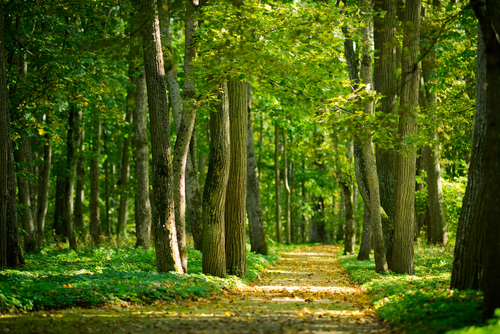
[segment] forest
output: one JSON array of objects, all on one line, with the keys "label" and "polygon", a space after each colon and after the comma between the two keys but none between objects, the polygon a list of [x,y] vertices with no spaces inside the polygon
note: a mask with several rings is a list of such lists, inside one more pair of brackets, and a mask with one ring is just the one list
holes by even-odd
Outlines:
[{"label": "forest", "polygon": [[14,333],[77,333],[121,331],[135,332],[295,332],[500,333],[500,135],[500,3],[494,0],[113,0],[0,0],[0,329]]}]

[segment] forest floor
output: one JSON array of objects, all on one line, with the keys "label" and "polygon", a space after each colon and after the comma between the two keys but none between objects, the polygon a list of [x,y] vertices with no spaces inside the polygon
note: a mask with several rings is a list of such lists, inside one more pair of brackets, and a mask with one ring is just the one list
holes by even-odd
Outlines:
[{"label": "forest floor", "polygon": [[75,308],[58,311],[42,311],[19,314],[4,314],[0,319],[0,333],[161,333],[170,332],[193,333],[329,333],[333,332],[350,333],[390,333],[391,331],[377,315],[367,295],[353,284],[337,257],[339,246],[312,246],[288,253],[282,253],[280,261],[270,267],[252,284],[236,290],[224,290],[208,298],[199,298],[194,300],[162,303],[146,306],[132,306],[125,304],[89,309]]}]

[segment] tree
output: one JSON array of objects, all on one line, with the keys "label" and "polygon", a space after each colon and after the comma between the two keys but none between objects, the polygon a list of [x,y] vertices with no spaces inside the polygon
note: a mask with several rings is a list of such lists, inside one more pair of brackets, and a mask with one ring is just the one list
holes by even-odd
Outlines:
[{"label": "tree", "polygon": [[286,223],[285,227],[286,239],[286,244],[290,246],[291,240],[291,220],[290,213],[291,215],[290,209],[291,191],[289,183],[289,178],[288,173],[289,165],[287,161],[287,145],[286,130],[287,129],[283,128],[283,155],[284,175],[283,175],[285,190],[285,201],[286,205],[285,210]]},{"label": "tree", "polygon": [[[49,133],[44,133],[43,152],[43,164],[40,168],[39,180],[38,189],[39,193],[38,196],[37,213],[37,217],[39,240],[39,247],[42,247],[44,233],[45,221],[47,210],[49,193],[50,177],[52,153],[51,137]],[[49,113],[46,113],[45,118],[46,124],[50,124],[49,121]]]},{"label": "tree", "polygon": [[216,111],[211,110],[210,115],[210,132],[211,136],[210,145],[209,166],[203,194],[203,231],[202,254],[202,267],[203,273],[224,278],[226,274],[225,231],[225,215],[226,195],[230,162],[229,101],[227,83],[223,82],[219,88],[218,97],[220,101],[216,107]]},{"label": "tree", "polygon": [[280,195],[281,191],[280,172],[279,162],[280,150],[280,130],[278,122],[276,120],[275,129],[275,157],[274,161],[275,165],[275,182],[276,204],[276,215],[275,219],[276,223],[276,240],[278,243],[282,243],[281,226],[281,200]]},{"label": "tree", "polygon": [[406,3],[405,16],[403,50],[409,50],[404,52],[402,63],[401,95],[399,112],[400,116],[398,131],[398,136],[401,142],[398,148],[403,153],[398,153],[397,160],[397,174],[396,197],[394,217],[394,234],[392,260],[388,268],[397,273],[414,274],[414,254],[413,245],[415,182],[416,160],[416,152],[415,145],[411,143],[417,131],[418,96],[419,84],[418,47],[420,24],[421,0],[408,0]]},{"label": "tree", "polygon": [[158,272],[166,272],[174,270],[179,272],[183,271],[178,248],[174,209],[172,163],[170,141],[170,119],[167,104],[166,88],[164,79],[165,75],[156,2],[152,0],[141,0],[140,17],[143,21],[143,46],[144,60],[150,115],[150,122],[153,168],[153,184],[155,213],[153,222],[155,238],[155,247]]},{"label": "tree", "polygon": [[4,2],[0,1],[0,59],[3,59],[0,63],[0,169],[0,209],[0,268],[21,266],[25,264],[19,237],[16,194],[12,140],[10,126],[10,119],[8,107],[8,98],[6,72],[5,68],[4,31]]},{"label": "tree", "polygon": [[101,136],[102,129],[101,122],[101,115],[95,115],[93,123],[92,155],[90,163],[90,234],[94,245],[98,245],[101,243],[102,233],[99,198],[99,170],[100,172],[99,164],[100,158]]},{"label": "tree", "polygon": [[84,207],[84,202],[85,172],[85,158],[83,152],[85,148],[84,144],[84,140],[83,117],[82,119],[82,127],[80,135],[80,141],[78,144],[78,150],[76,172],[76,185],[74,207],[74,228],[76,233],[80,234],[84,233],[84,217],[83,213]]}]

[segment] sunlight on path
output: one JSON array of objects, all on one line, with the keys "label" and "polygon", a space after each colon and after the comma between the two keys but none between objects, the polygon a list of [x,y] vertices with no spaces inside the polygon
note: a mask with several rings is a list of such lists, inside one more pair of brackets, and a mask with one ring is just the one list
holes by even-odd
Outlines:
[{"label": "sunlight on path", "polygon": [[5,318],[0,320],[0,333],[189,333],[390,333],[375,313],[366,295],[359,289],[353,286],[336,256],[339,246],[314,246],[290,253],[284,253],[281,260],[266,271],[254,285],[237,292],[223,291],[219,295],[197,301],[172,303],[141,307],[126,307],[114,306],[95,309],[74,309],[56,312],[39,312],[20,317]]}]

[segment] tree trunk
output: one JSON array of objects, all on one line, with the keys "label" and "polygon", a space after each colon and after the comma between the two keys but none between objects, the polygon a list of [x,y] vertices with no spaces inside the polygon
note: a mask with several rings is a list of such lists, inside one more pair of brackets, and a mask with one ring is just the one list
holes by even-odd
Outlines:
[{"label": "tree trunk", "polygon": [[468,172],[468,180],[457,228],[454,256],[450,287],[454,289],[465,290],[471,289],[478,290],[483,290],[483,268],[482,264],[483,226],[485,208],[484,199],[484,163],[485,139],[487,111],[487,91],[483,88],[487,82],[487,75],[485,45],[480,27],[478,24],[477,53],[476,96],[476,110],[474,116],[474,128],[471,152],[471,160]]},{"label": "tree trunk", "polygon": [[82,130],[80,135],[81,139],[79,145],[79,151],[78,160],[76,170],[76,189],[74,209],[75,226],[75,230],[78,235],[84,234],[83,211],[84,192],[85,180],[85,159],[83,155],[84,147],[84,131]]},{"label": "tree trunk", "polygon": [[99,175],[100,169],[99,169],[101,133],[101,120],[99,115],[94,120],[93,125],[94,127],[92,145],[93,154],[90,163],[90,199],[89,203],[90,209],[90,234],[94,245],[97,245],[101,243],[102,236],[102,232],[100,216],[99,195]]},{"label": "tree trunk", "polygon": [[[415,206],[415,222],[414,226],[415,240],[417,240],[420,235],[420,233],[424,226],[428,223],[425,221],[426,213],[429,210],[427,205],[424,212],[420,212],[422,208]],[[425,167],[425,163],[424,158],[422,155],[422,148],[417,151],[416,170],[416,178],[424,171]],[[415,182],[415,193],[424,189],[423,183],[419,183]]]},{"label": "tree trunk", "polygon": [[415,180],[416,164],[416,150],[414,144],[408,145],[402,144],[406,140],[414,138],[417,132],[418,95],[419,89],[419,79],[418,48],[421,4],[421,0],[407,0],[405,14],[405,26],[403,50],[409,50],[403,55],[402,66],[402,82],[400,106],[400,115],[398,133],[401,143],[398,149],[403,152],[398,154],[397,161],[397,179],[394,224],[393,253],[390,269],[397,273],[414,274],[414,256],[413,241],[414,219]]},{"label": "tree trunk", "polygon": [[28,158],[31,154],[27,152],[31,152],[31,141],[26,137],[26,132],[24,132],[21,139],[18,150],[15,151],[15,161],[19,164],[20,172],[17,176],[18,189],[19,203],[23,205],[22,217],[22,224],[24,232],[23,238],[24,240],[24,250],[27,254],[37,250],[37,224],[31,208],[30,188]]},{"label": "tree trunk", "polygon": [[226,267],[230,274],[242,277],[246,277],[246,228],[245,224],[246,212],[247,168],[248,93],[248,82],[236,79],[230,79],[228,83],[230,128],[230,166],[227,190],[226,195],[225,218],[225,237]]},{"label": "tree trunk", "polygon": [[82,110],[77,110],[75,105],[70,104],[69,109],[69,114],[67,138],[67,146],[66,179],[64,195],[64,201],[62,217],[67,230],[66,232],[71,250],[77,250],[77,239],[74,230],[73,207],[73,197],[75,182],[75,177],[77,160],[77,156],[75,153],[75,145],[77,148],[80,141],[80,126],[82,118]]},{"label": "tree trunk", "polygon": [[276,122],[275,127],[275,179],[276,201],[276,214],[275,218],[276,222],[276,241],[281,244],[282,243],[281,226],[281,204],[280,191],[281,193],[280,174],[279,159],[280,151],[280,145],[279,136],[280,132],[278,122]]},{"label": "tree trunk", "polygon": [[284,178],[285,191],[286,201],[286,210],[285,208],[286,224],[285,228],[286,234],[286,245],[290,245],[291,241],[291,237],[290,204],[291,194],[288,177],[288,168],[289,168],[287,160],[287,148],[286,131],[283,127],[283,156],[284,174],[283,178]]},{"label": "tree trunk", "polygon": [[53,226],[53,231],[54,235],[63,237],[66,235],[66,231],[63,227],[63,218],[62,218],[64,203],[64,193],[66,186],[65,187],[66,182],[65,178],[63,174],[63,164],[59,161],[57,164],[58,175],[56,181],[55,207]]},{"label": "tree trunk", "polygon": [[[50,140],[51,138],[49,133],[45,133],[44,140],[44,150],[43,165],[39,168],[41,168],[39,175],[38,194],[37,217],[39,242],[38,246],[41,247],[44,240],[44,231],[45,221],[48,204],[49,191],[50,179],[50,174],[52,153]],[[46,117],[46,125],[50,124],[49,121],[49,115],[47,112]]]},{"label": "tree trunk", "polygon": [[495,309],[500,307],[500,224],[497,223],[500,216],[500,178],[498,172],[500,168],[500,97],[498,93],[500,86],[500,41],[498,35],[500,28],[500,4],[496,1],[488,0],[484,2],[470,1],[480,25],[485,45],[486,63],[486,84],[482,87],[487,91],[486,114],[486,126],[485,145],[488,149],[484,150],[483,161],[484,165],[483,169],[484,183],[483,201],[484,205],[483,236],[483,282],[484,292],[483,319],[493,317]]},{"label": "tree trunk", "polygon": [[[353,202],[352,181],[352,177],[350,173],[346,174],[340,171],[340,167],[338,164],[337,169],[337,173],[339,176],[339,184],[344,196],[345,216],[345,227],[344,254],[350,254],[354,253],[355,239],[355,230],[354,211]],[[353,152],[352,141],[347,141],[347,161],[352,164],[352,158]]]},{"label": "tree trunk", "polygon": [[16,182],[14,170],[14,162],[8,105],[8,101],[7,82],[5,69],[4,32],[4,1],[0,2],[0,59],[3,59],[0,63],[0,164],[0,268],[11,267],[16,267],[25,264],[22,249],[20,243],[17,212],[16,189]]},{"label": "tree trunk", "polygon": [[257,169],[255,155],[251,109],[249,104],[248,117],[247,152],[248,156],[247,161],[247,195],[246,204],[248,219],[249,231],[251,247],[251,251],[259,254],[266,255],[268,254],[268,249],[266,233],[263,217],[262,207],[260,195],[260,189],[259,180],[257,176]]},{"label": "tree trunk", "polygon": [[[103,166],[105,177],[105,212],[106,230],[106,234],[108,241],[112,239],[112,233],[110,221],[110,199],[111,195],[110,188],[110,178],[109,172],[110,168],[109,157],[109,147],[106,128],[106,123],[103,132],[103,138],[104,150],[106,158]],[[118,235],[119,232],[117,228],[116,234]]]},{"label": "tree trunk", "polygon": [[227,84],[223,82],[219,90],[219,98],[221,102],[217,106],[216,111],[210,111],[210,132],[211,136],[210,147],[209,164],[207,176],[205,183],[203,199],[203,220],[202,267],[203,273],[225,278],[226,274],[225,239],[225,213],[226,193],[230,163],[230,141],[229,118],[229,104]]},{"label": "tree trunk", "polygon": [[[127,224],[129,191],[128,186],[130,175],[130,152],[129,148],[131,144],[131,131],[127,131],[128,135],[124,138],[122,158],[119,185],[120,191],[119,189],[120,198],[118,214],[118,221],[116,234],[117,234],[118,239],[121,233],[125,237],[127,232],[126,230]],[[132,105],[127,104],[126,116],[125,119],[126,127],[131,127],[133,122],[132,113]],[[135,93],[133,89],[130,89],[127,93],[127,100],[135,98]]]},{"label": "tree trunk", "polygon": [[166,90],[164,78],[165,74],[161,44],[158,18],[156,12],[156,2],[152,0],[142,0],[140,13],[144,23],[142,30],[143,34],[143,43],[144,59],[150,114],[150,120],[153,166],[153,186],[155,206],[155,212],[154,217],[155,247],[158,272],[166,272],[174,270],[178,272],[183,272],[178,248],[174,209],[172,163],[170,143],[170,119],[168,111]]},{"label": "tree trunk", "polygon": [[365,203],[364,206],[363,221],[362,234],[360,246],[357,259],[359,261],[370,260],[371,242],[371,234],[370,224],[371,216],[369,207],[370,203]]},{"label": "tree trunk", "polygon": [[[385,15],[376,15],[374,18],[374,46],[376,53],[374,71],[374,89],[385,97],[380,100],[381,104],[378,110],[386,114],[395,114],[396,110],[397,96],[396,60],[395,56],[396,46],[394,42],[396,39],[395,31],[397,23],[396,18],[396,0],[374,0],[374,12],[385,12]],[[380,196],[381,205],[387,214],[392,223],[394,219],[395,193],[397,176],[396,169],[396,159],[397,153],[395,148],[388,149],[378,148],[376,154]],[[392,230],[384,226],[384,239],[389,240],[392,244]],[[391,249],[386,244],[387,259],[389,266],[392,258]],[[395,134],[397,128],[394,128],[393,135]]]}]

